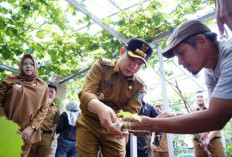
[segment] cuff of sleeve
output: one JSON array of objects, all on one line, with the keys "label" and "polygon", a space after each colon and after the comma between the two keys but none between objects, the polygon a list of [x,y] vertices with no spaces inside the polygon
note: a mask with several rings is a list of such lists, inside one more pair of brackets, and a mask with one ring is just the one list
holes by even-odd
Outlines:
[{"label": "cuff of sleeve", "polygon": [[81,100],[82,104],[81,102],[81,108],[83,113],[86,113],[88,109],[87,110],[87,105],[90,100],[93,99],[98,99],[96,95],[91,93],[88,93],[88,96],[86,93],[86,95],[82,97],[82,102]]},{"label": "cuff of sleeve", "polygon": [[123,107],[123,111],[131,112],[131,113],[135,114],[139,114],[140,108],[141,110],[141,105],[139,106],[140,105],[136,106],[128,106],[130,105]]}]

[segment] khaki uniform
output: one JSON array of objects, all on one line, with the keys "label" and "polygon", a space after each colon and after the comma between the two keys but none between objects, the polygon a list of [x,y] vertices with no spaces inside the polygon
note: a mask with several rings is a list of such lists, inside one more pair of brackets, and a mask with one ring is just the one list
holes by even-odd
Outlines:
[{"label": "khaki uniform", "polygon": [[[213,138],[210,142],[210,147],[209,145],[208,150],[212,155],[212,157],[225,157],[225,155],[223,147],[221,140],[221,138],[220,137],[217,137]],[[207,157],[207,155],[205,151],[199,146],[199,142],[196,140],[194,140],[194,153],[195,157]]]},{"label": "khaki uniform", "polygon": [[83,157],[94,157],[97,155],[100,145],[103,156],[108,157],[125,157],[125,139],[116,139],[114,135],[109,132],[104,128],[101,125],[97,115],[88,111],[87,106],[88,102],[92,99],[98,99],[105,104],[112,108],[116,112],[119,110],[128,111],[134,113],[138,113],[141,107],[141,98],[144,92],[143,89],[143,84],[134,76],[129,77],[125,78],[119,70],[119,65],[117,61],[107,61],[101,59],[94,64],[91,68],[86,79],[82,90],[79,94],[80,102],[81,102],[80,107],[82,111],[80,116],[77,122],[77,136],[76,140],[77,146],[78,156]]},{"label": "khaki uniform", "polygon": [[[224,149],[221,141],[221,135],[219,131],[218,132],[214,138],[212,139],[211,140],[208,149],[207,147],[208,151],[212,154],[212,157],[225,157]],[[193,138],[193,145],[194,153],[195,157],[207,157],[207,154],[200,145],[200,142],[199,144],[198,139],[196,135],[194,135]],[[196,111],[202,111],[198,107]],[[207,109],[208,108],[204,107],[203,110]]]},{"label": "khaki uniform", "polygon": [[[8,119],[12,120],[17,123],[20,127],[20,131],[22,131],[27,127],[32,125],[35,126],[36,130],[32,134],[28,140],[24,141],[24,145],[22,148],[23,151],[21,156],[25,157],[28,156],[31,146],[34,143],[40,141],[41,138],[40,133],[40,126],[48,110],[48,105],[47,101],[48,89],[47,84],[42,80],[38,78],[33,81],[23,81],[16,78],[13,78],[13,74],[12,76],[8,76],[0,85],[0,117],[5,115]],[[11,101],[16,101],[16,103],[18,98],[18,102],[19,101],[23,101],[20,103],[25,104],[23,108],[18,107],[18,111],[16,106],[11,106],[9,105]],[[21,121],[16,121],[20,119],[19,118],[15,118],[9,117],[9,114],[11,110],[15,110],[15,111],[13,115],[15,117],[25,117],[25,119]],[[13,91],[17,91],[17,92],[20,96],[17,97],[17,99],[12,99],[12,95]],[[28,89],[29,91],[28,93],[23,95],[23,92],[27,91]],[[30,115],[26,115],[30,111],[34,111]],[[19,100],[23,97],[23,98],[28,101]],[[35,101],[39,101],[35,103],[32,102]],[[19,104],[15,104],[13,105],[18,105],[19,107]],[[22,94],[21,96],[20,94],[21,92]],[[35,97],[37,98],[32,98]]]},{"label": "khaki uniform", "polygon": [[36,157],[34,156],[41,157],[46,157],[49,155],[52,141],[53,139],[53,134],[52,134],[55,130],[52,128],[54,124],[58,124],[59,116],[59,107],[53,103],[49,106],[48,112],[42,123],[41,128],[41,141],[38,142],[33,144],[30,151],[29,156],[30,157]]},{"label": "khaki uniform", "polygon": [[168,149],[167,138],[167,134],[165,133],[163,133],[160,143],[160,145],[154,149],[153,153],[154,155],[154,157],[169,157]]}]

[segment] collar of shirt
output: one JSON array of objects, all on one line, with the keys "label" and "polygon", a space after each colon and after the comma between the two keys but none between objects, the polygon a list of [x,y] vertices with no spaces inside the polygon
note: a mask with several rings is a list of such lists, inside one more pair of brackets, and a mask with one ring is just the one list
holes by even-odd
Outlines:
[{"label": "collar of shirt", "polygon": [[119,72],[119,61],[117,60],[115,64],[114,71],[114,73]]}]

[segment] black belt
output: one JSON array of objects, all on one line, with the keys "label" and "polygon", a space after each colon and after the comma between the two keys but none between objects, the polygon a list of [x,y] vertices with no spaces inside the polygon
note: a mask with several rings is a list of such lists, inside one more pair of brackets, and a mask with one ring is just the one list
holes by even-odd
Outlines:
[{"label": "black belt", "polygon": [[41,134],[51,134],[53,132],[51,131],[47,131],[41,130]]},{"label": "black belt", "polygon": [[[212,141],[219,138],[222,138],[217,136],[212,139],[210,140]],[[198,141],[198,139],[196,138],[192,139]]]},{"label": "black belt", "polygon": [[72,139],[66,138],[59,136],[58,139],[62,139],[67,140],[73,142],[77,141],[75,140],[77,139]]}]

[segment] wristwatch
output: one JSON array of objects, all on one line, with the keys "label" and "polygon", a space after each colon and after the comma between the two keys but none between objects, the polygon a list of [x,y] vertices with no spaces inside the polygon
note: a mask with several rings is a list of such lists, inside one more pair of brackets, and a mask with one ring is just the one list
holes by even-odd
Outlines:
[{"label": "wristwatch", "polygon": [[36,131],[36,127],[32,125],[31,126],[34,131]]}]

